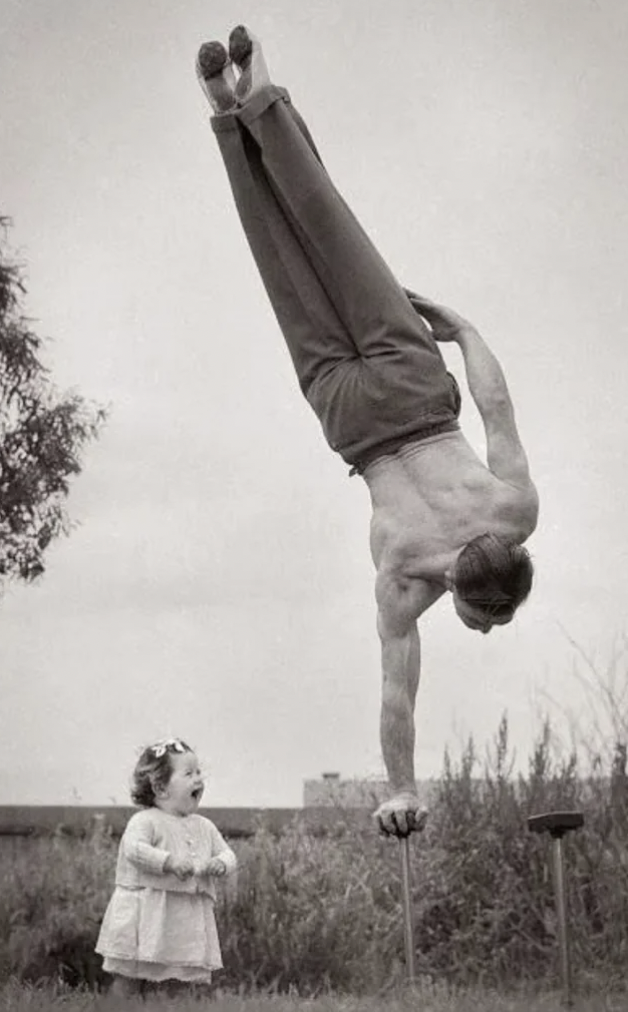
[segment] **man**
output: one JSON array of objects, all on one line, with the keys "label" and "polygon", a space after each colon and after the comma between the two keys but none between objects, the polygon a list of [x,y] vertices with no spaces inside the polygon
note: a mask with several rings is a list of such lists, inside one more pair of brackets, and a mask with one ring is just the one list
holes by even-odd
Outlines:
[{"label": "man", "polygon": [[[247,238],[289,349],[302,391],[319,419],[328,443],[366,482],[372,499],[371,550],[377,573],[375,586],[383,675],[381,743],[392,795],[375,813],[382,831],[396,835],[422,828],[425,816],[418,802],[414,768],[414,710],[420,671],[419,617],[449,590],[457,615],[468,628],[486,633],[494,626],[507,624],[531,589],[532,565],[522,544],[537,526],[538,500],[518,434],[508,389],[499,363],[473,326],[454,312],[400,287],[330,180],[307,129],[285,90],[271,83],[258,41],[241,25],[230,34],[229,52],[218,42],[206,43],[199,52],[196,73],[213,110],[212,122]],[[457,342],[462,354],[469,390],[484,423],[487,443],[487,466],[478,458],[459,429],[460,395],[454,378],[448,373],[436,342]]]}]

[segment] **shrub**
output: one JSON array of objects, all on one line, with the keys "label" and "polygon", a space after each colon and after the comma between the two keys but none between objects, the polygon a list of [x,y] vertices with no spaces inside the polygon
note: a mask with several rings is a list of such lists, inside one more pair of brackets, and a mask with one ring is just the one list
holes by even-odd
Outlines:
[{"label": "shrub", "polygon": [[111,888],[116,852],[115,842],[106,834],[96,833],[85,840],[75,839],[60,832],[53,837],[27,840],[3,869],[2,884],[3,904],[0,910],[0,964],[5,972],[27,982],[52,977],[73,985],[86,982],[91,988],[105,981],[100,958],[94,952],[94,944]]}]

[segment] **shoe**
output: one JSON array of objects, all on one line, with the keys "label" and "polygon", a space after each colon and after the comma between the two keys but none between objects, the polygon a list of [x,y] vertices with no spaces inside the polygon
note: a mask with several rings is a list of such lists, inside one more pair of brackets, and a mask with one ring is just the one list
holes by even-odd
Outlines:
[{"label": "shoe", "polygon": [[240,72],[240,76],[235,87],[235,93],[237,101],[241,105],[245,104],[250,98],[265,86],[271,85],[270,76],[264,58],[259,40],[243,25],[239,25],[232,30],[229,37],[229,59],[236,65]]},{"label": "shoe", "polygon": [[236,108],[236,80],[232,64],[226,49],[220,42],[212,41],[203,44],[198,53],[196,64],[197,77],[214,113],[219,115],[227,113]]}]

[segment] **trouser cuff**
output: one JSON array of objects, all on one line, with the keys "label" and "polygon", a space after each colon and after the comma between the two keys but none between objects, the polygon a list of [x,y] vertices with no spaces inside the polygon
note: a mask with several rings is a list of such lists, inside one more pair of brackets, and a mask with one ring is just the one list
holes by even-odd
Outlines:
[{"label": "trouser cuff", "polygon": [[252,97],[246,104],[232,112],[226,114],[216,115],[211,118],[211,125],[215,133],[237,129],[239,120],[246,128],[256,119],[260,117],[271,105],[278,101],[290,102],[290,97],[288,92],[285,88],[272,84],[263,87],[257,92]]}]

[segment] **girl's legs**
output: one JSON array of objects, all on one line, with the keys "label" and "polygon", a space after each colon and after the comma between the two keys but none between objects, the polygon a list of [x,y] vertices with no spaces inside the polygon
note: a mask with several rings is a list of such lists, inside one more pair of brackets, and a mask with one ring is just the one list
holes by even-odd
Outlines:
[{"label": "girl's legs", "polygon": [[109,992],[118,999],[125,999],[133,997],[143,996],[145,989],[145,982],[141,980],[132,978],[125,977],[121,975],[115,975]]}]

